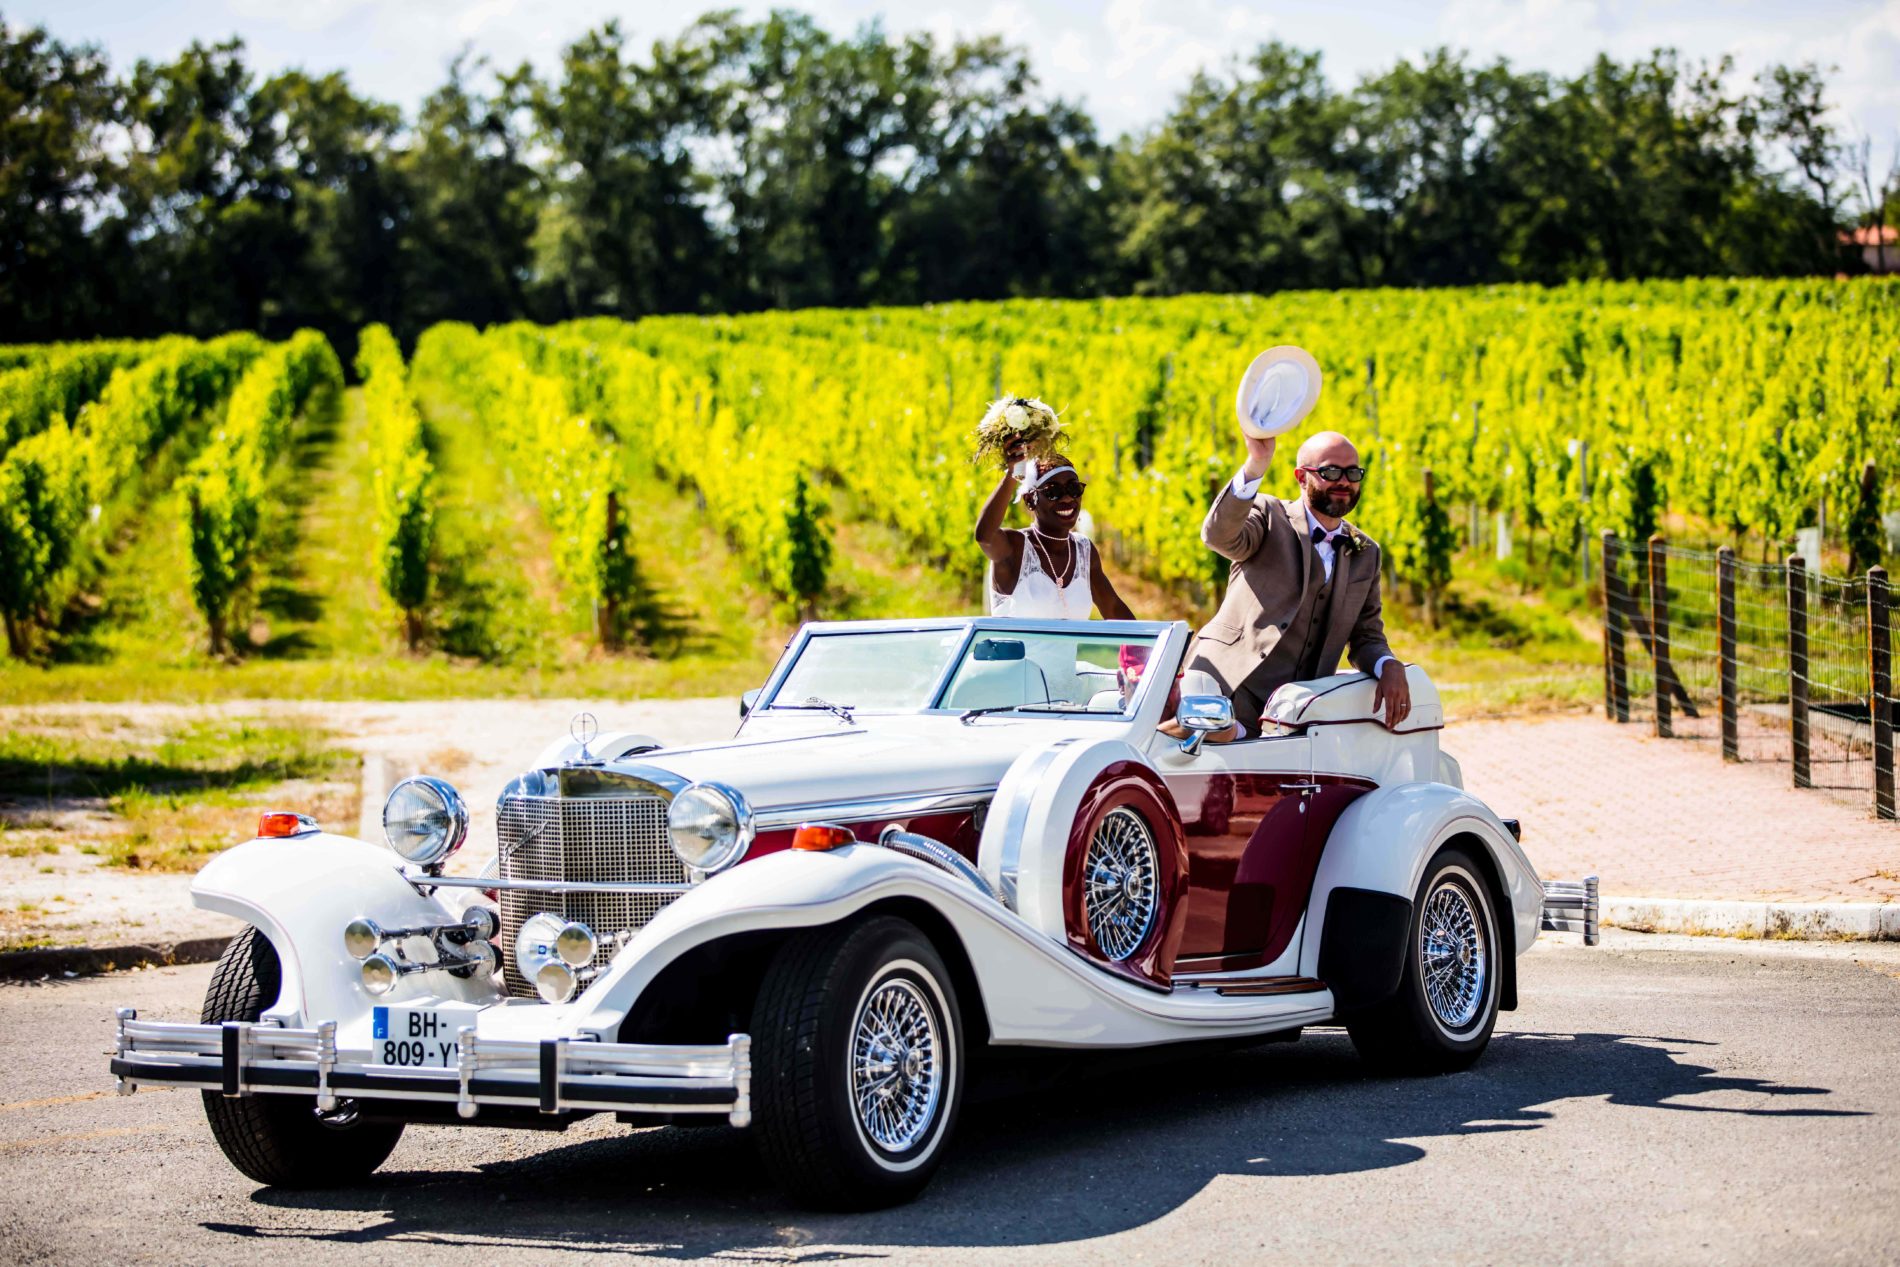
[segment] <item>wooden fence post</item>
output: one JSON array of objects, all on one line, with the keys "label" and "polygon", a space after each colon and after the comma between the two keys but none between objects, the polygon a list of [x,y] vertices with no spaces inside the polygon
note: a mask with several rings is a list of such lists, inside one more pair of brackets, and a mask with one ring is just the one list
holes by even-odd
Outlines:
[{"label": "wooden fence post", "polygon": [[1808,582],[1804,559],[1799,554],[1788,556],[1786,565],[1789,663],[1789,693],[1793,787],[1808,788],[1812,786],[1810,752],[1808,620],[1807,602]]},{"label": "wooden fence post", "polygon": [[[596,609],[598,642],[605,649],[614,649],[618,644],[619,596],[610,590]],[[619,510],[617,494],[609,491],[606,500],[605,542],[610,545],[617,541]]]},{"label": "wooden fence post", "polygon": [[1672,737],[1669,688],[1673,677],[1669,655],[1669,627],[1666,558],[1666,539],[1662,533],[1655,533],[1649,538],[1647,550],[1651,615],[1651,650],[1654,673],[1654,734],[1660,738]]},{"label": "wooden fence post", "polygon": [[1873,774],[1875,817],[1890,820],[1896,818],[1892,699],[1890,596],[1887,571],[1877,565],[1867,571],[1867,598],[1870,664],[1870,718],[1872,725],[1874,769]]},{"label": "wooden fence post", "polygon": [[1619,723],[1627,722],[1629,717],[1624,638],[1624,613],[1621,598],[1621,581],[1617,566],[1618,541],[1613,531],[1606,529],[1602,531],[1602,550],[1605,634],[1605,690],[1606,716]]},{"label": "wooden fence post", "polygon": [[1720,695],[1719,712],[1722,756],[1725,761],[1739,761],[1738,684],[1735,589],[1735,557],[1732,548],[1724,546],[1718,550],[1717,565],[1718,597],[1718,644]]}]

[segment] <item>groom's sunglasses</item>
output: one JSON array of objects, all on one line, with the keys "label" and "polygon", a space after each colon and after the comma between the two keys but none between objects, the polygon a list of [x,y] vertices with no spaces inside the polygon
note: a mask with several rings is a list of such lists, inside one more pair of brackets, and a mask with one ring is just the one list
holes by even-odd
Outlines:
[{"label": "groom's sunglasses", "polygon": [[1036,496],[1053,500],[1068,499],[1080,499],[1084,494],[1086,485],[1080,481],[1069,480],[1045,485],[1036,490]]},{"label": "groom's sunglasses", "polygon": [[1303,467],[1297,468],[1317,475],[1326,482],[1336,482],[1343,478],[1350,483],[1357,484],[1362,481],[1366,473],[1365,468],[1358,466],[1343,467],[1338,465],[1329,464],[1317,467]]}]

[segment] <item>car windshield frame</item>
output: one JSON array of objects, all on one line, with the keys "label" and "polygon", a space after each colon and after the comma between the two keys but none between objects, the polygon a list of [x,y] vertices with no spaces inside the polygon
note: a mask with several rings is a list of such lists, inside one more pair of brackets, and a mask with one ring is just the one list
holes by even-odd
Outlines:
[{"label": "car windshield frame", "polygon": [[[820,708],[802,700],[778,702],[778,696],[813,640],[821,638],[936,631],[961,634],[953,652],[947,654],[926,696],[928,706],[900,709],[862,707],[853,699],[827,700],[853,713],[871,716],[929,716],[962,717],[972,709],[943,706],[945,695],[979,634],[1093,634],[1092,641],[1113,641],[1120,638],[1150,643],[1150,664],[1171,664],[1177,669],[1189,635],[1183,622],[1090,620],[1084,621],[1040,620],[997,617],[954,617],[912,621],[901,620],[813,622],[801,627],[764,684],[752,715],[775,714],[782,717]],[[1004,718],[1081,718],[1126,724],[1159,707],[1151,682],[1157,675],[1146,672],[1127,706],[1114,712],[1090,712],[1084,708],[1054,709],[1043,705],[1013,706],[983,715]],[[1172,668],[1165,676],[1172,682]]]}]

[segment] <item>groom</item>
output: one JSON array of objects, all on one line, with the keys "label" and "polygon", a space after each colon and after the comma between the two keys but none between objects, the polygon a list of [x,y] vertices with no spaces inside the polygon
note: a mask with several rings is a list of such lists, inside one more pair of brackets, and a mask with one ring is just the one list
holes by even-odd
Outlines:
[{"label": "groom", "polygon": [[1223,605],[1190,647],[1186,668],[1209,671],[1231,695],[1243,735],[1258,736],[1264,704],[1280,684],[1331,675],[1348,647],[1353,665],[1377,680],[1375,705],[1385,705],[1384,724],[1396,728],[1411,711],[1404,665],[1392,655],[1383,631],[1379,546],[1342,519],[1358,502],[1365,473],[1353,445],[1339,433],[1323,432],[1310,437],[1297,452],[1295,472],[1303,493],[1290,501],[1257,494],[1274,453],[1275,440],[1246,438],[1246,463],[1218,495],[1203,524],[1202,540],[1233,564]]}]

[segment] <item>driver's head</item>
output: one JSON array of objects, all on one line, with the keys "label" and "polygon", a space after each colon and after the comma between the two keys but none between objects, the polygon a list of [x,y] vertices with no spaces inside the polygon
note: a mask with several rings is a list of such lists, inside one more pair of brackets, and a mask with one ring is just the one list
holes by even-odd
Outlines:
[{"label": "driver's head", "polygon": [[1119,688],[1124,701],[1130,699],[1138,685],[1150,659],[1152,648],[1142,644],[1124,644],[1119,649],[1117,678]]},{"label": "driver's head", "polygon": [[[1347,468],[1357,468],[1360,464],[1356,448],[1344,435],[1326,430],[1309,437],[1299,448],[1296,459],[1296,473],[1307,505],[1315,512],[1334,518],[1343,517],[1355,506],[1360,496],[1361,484],[1350,481],[1343,472]],[[1342,468],[1338,479],[1328,480],[1319,472],[1322,467]]]}]

